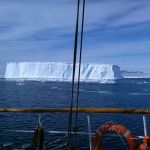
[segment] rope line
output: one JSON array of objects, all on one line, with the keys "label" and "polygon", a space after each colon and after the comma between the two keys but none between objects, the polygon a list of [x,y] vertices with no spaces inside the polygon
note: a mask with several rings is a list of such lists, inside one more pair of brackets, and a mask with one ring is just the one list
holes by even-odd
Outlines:
[{"label": "rope line", "polygon": [[[79,97],[80,83],[80,74],[81,70],[82,56],[82,52],[83,42],[83,38],[84,24],[85,9],[85,0],[83,0],[82,13],[82,19],[81,32],[80,47],[79,63],[78,80],[77,91],[77,96],[76,109],[77,109],[76,113],[75,124],[75,128],[77,128],[78,124],[78,113],[79,101]],[[76,140],[77,136],[76,132],[77,132],[75,129],[75,146],[76,144]]]},{"label": "rope line", "polygon": [[116,126],[113,122],[111,122],[115,128],[117,133],[123,144],[126,150],[129,150],[127,146],[122,137],[118,131],[117,127]]},{"label": "rope line", "polygon": [[63,145],[60,145],[54,148],[49,149],[51,150],[54,150],[62,148],[66,146],[66,144],[61,144]]},{"label": "rope line", "polygon": [[72,116],[73,112],[72,112],[74,97],[74,93],[75,81],[75,77],[76,61],[77,55],[78,39],[78,32],[79,20],[80,4],[80,0],[78,0],[77,6],[77,10],[76,23],[75,35],[74,44],[74,50],[73,67],[72,82],[72,89],[71,98],[70,109],[69,118],[68,133],[68,145],[70,149],[71,145],[71,140],[72,132],[71,134],[72,124]]},{"label": "rope line", "polygon": [[61,138],[57,139],[56,140],[51,142],[52,143],[48,143],[48,145],[51,145],[62,141],[68,136],[66,135]]}]

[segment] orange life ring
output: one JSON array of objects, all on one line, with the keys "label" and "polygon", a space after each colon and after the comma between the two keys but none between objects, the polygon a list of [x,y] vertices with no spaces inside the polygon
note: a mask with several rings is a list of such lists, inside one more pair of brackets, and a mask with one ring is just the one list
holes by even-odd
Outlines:
[{"label": "orange life ring", "polygon": [[102,150],[101,141],[102,137],[105,133],[112,132],[116,132],[118,133],[126,139],[129,145],[129,150],[137,150],[137,144],[135,138],[131,132],[125,127],[122,125],[118,124],[114,125],[113,123],[108,123],[106,124],[101,126],[97,129],[95,134],[93,138],[93,150]]},{"label": "orange life ring", "polygon": [[139,150],[150,150],[150,137],[146,136],[144,136],[143,139],[143,143],[139,146]]}]

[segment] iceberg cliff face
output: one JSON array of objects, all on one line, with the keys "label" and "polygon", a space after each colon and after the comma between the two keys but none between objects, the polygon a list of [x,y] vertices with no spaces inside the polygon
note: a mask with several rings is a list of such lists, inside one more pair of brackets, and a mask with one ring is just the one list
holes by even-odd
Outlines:
[{"label": "iceberg cliff face", "polygon": [[[72,77],[72,71],[73,65],[69,63],[49,62],[22,62],[18,63],[7,63],[5,75],[6,80],[7,79],[21,79],[32,80],[30,79],[36,80],[40,80],[38,79],[45,80],[52,80],[67,81],[71,81]],[[121,74],[120,67],[116,65],[110,65],[90,64],[81,64],[81,73],[80,77],[81,81],[95,81],[120,79],[122,78]],[[76,76],[75,79],[77,79],[78,73],[78,67],[79,65],[77,64],[76,72]]]}]

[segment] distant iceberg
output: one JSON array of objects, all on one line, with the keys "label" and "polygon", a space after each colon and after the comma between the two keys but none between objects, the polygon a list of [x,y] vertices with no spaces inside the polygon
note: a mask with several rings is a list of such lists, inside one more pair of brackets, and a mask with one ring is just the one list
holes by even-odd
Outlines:
[{"label": "distant iceberg", "polygon": [[[7,63],[5,74],[5,78],[11,80],[16,80],[20,79],[25,80],[40,80],[61,81],[71,81],[72,79],[72,70],[73,66],[71,63],[53,62],[21,62],[17,63],[13,62],[9,62],[11,63]],[[101,82],[105,80],[112,80],[121,79],[123,78],[121,74],[120,67],[116,65],[95,64],[87,64],[82,63],[81,66],[81,72],[80,77],[81,81],[94,82]],[[78,70],[79,64],[77,64],[76,69],[76,74],[75,78],[77,81],[78,74]]]},{"label": "distant iceberg", "polygon": [[135,78],[136,79],[141,78],[150,78],[150,73],[145,73],[141,71],[132,71],[122,70],[121,73],[124,78]]}]

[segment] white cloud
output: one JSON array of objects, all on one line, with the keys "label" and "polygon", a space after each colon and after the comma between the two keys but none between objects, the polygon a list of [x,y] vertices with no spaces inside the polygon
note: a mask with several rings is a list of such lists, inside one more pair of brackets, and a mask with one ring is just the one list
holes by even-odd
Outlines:
[{"label": "white cloud", "polygon": [[[71,60],[72,56],[75,23],[76,13],[76,4],[74,0],[1,0],[0,3],[0,60],[6,61],[11,59],[15,60],[22,59],[28,60],[27,58],[35,60],[54,59],[62,61],[63,60]],[[86,35],[90,35],[92,33],[91,37],[86,38],[85,45],[86,49],[85,56],[89,61],[93,61],[95,56],[106,57],[107,61],[114,62],[114,59],[116,59],[115,63],[121,63],[120,58],[115,58],[120,55],[120,57],[124,55],[125,56],[124,60],[128,60],[126,56],[135,53],[147,52],[150,48],[149,43],[150,37],[146,36],[144,40],[139,36],[139,40],[137,36],[135,40],[130,41],[127,36],[129,32],[132,37],[138,30],[142,30],[142,24],[150,22],[150,16],[148,15],[150,11],[150,2],[146,0],[138,0],[134,1],[128,0],[98,0],[92,1],[88,0],[86,4],[85,21],[85,29]],[[115,41],[105,41],[101,39],[103,38],[109,39],[105,36],[112,36],[112,40],[114,35],[118,35]],[[94,60],[98,62],[105,61],[102,57],[101,60],[97,59]],[[149,31],[149,28],[145,28],[143,32]],[[119,38],[120,32],[122,35],[120,40]],[[96,34],[97,30],[99,30],[99,34]],[[59,50],[60,56],[57,55]],[[105,29],[105,33],[101,34]],[[35,54],[30,56],[30,53]],[[139,25],[137,28],[137,23]],[[20,56],[23,54],[25,56]],[[92,60],[89,58],[92,57]],[[12,54],[11,56],[10,51]]]},{"label": "white cloud", "polygon": [[[14,27],[10,28],[12,29],[7,31],[1,35],[0,40],[13,40],[29,36],[37,32],[38,31],[46,30],[47,29],[51,30],[55,29],[64,28],[62,29],[68,28],[69,31],[69,28],[73,29],[72,26],[74,25],[75,9],[75,5],[74,7],[73,4],[64,5],[66,4],[61,2],[60,4],[58,1],[47,1],[44,2],[42,1],[36,1],[32,0],[30,1],[16,1],[12,2],[8,1],[1,3],[0,1],[0,22],[7,26],[8,24]],[[13,26],[15,24],[16,26]]]},{"label": "white cloud", "polygon": [[148,15],[150,12],[150,1],[146,1],[144,0],[145,1],[140,1],[138,5],[140,5],[137,8],[130,11],[129,12],[128,14],[117,20],[112,24],[114,25],[126,25],[135,24],[139,23],[150,22],[150,16]]},{"label": "white cloud", "polygon": [[[76,11],[76,5],[72,0],[69,4],[68,1],[56,0],[44,0],[46,1],[39,0],[37,1],[33,0],[29,1],[29,0],[25,1],[15,0],[13,1],[7,0],[5,1],[0,1],[0,23],[5,26],[12,25],[7,31],[3,32],[0,37],[0,40],[12,40],[30,36],[31,35],[36,33],[36,32],[48,29],[50,30],[57,29],[63,29],[68,32],[74,32],[75,19]],[[114,25],[119,25],[128,24],[146,21],[150,19],[149,15],[144,15],[150,11],[150,7],[144,0],[143,3],[136,1],[132,2],[127,0],[114,1],[107,0],[105,1],[97,1],[93,3],[89,2],[86,5],[86,19],[87,30],[93,29],[95,25],[107,25],[105,26]],[[139,7],[138,9],[132,12],[132,8],[133,9],[137,7]],[[138,6],[141,5],[141,7]]]}]

